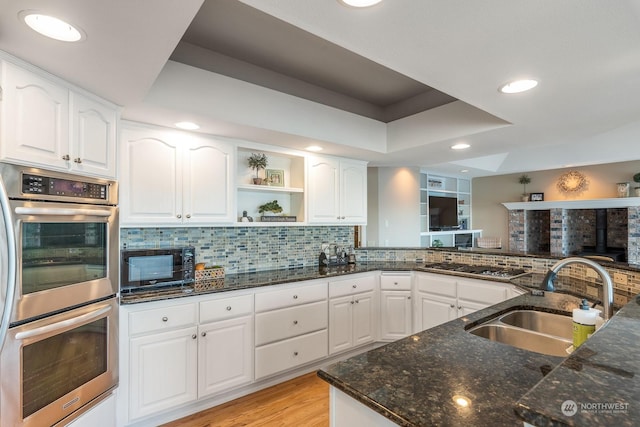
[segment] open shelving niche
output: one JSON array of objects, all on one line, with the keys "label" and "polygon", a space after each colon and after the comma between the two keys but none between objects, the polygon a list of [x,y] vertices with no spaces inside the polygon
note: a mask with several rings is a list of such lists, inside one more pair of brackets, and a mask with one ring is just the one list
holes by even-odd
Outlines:
[{"label": "open shelving niche", "polygon": [[[475,246],[476,239],[482,235],[482,230],[471,230],[471,180],[464,178],[436,175],[424,172],[420,172],[420,215],[421,247],[433,247],[436,240],[440,241],[443,247]],[[459,229],[436,231],[430,230],[429,205],[429,196],[451,197],[457,200],[457,214]]]},{"label": "open shelving niche", "polygon": [[[254,148],[239,147],[237,151],[237,224],[244,226],[288,226],[303,225],[305,221],[304,175],[305,171],[305,156],[291,151],[275,151],[274,147],[262,148],[257,144]],[[283,170],[284,174],[284,186],[260,185],[252,184],[256,172],[248,166],[247,160],[252,153],[263,153],[267,155],[268,161],[267,169]],[[259,206],[276,199],[284,211],[280,215],[296,216],[296,222],[260,222]],[[246,209],[247,215],[253,218],[253,222],[241,222],[241,217]],[[266,170],[260,170],[259,175],[262,179],[266,177]]]}]

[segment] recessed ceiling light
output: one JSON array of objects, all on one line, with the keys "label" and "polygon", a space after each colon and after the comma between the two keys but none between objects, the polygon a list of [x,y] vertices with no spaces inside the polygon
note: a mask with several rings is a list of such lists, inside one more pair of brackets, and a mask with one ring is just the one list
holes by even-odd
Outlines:
[{"label": "recessed ceiling light", "polygon": [[465,143],[458,143],[450,147],[451,149],[456,150],[462,150],[466,149],[470,147],[470,145]]},{"label": "recessed ceiling light", "polygon": [[503,93],[510,94],[523,92],[532,89],[538,85],[538,81],[530,79],[525,79],[521,80],[518,80],[510,82],[499,87],[499,91]]},{"label": "recessed ceiling light", "polygon": [[188,130],[195,130],[200,128],[200,126],[192,122],[184,121],[182,122],[175,123],[175,126],[181,129]]},{"label": "recessed ceiling light", "polygon": [[311,146],[309,146],[305,149],[308,151],[316,152],[324,150],[323,149],[323,148],[319,146],[313,145]]},{"label": "recessed ceiling light", "polygon": [[26,10],[19,12],[19,17],[33,30],[45,36],[56,40],[68,42],[74,42],[82,40],[86,38],[86,36],[82,30],[58,18],[40,13],[35,11]]},{"label": "recessed ceiling light", "polygon": [[381,2],[383,0],[339,0],[343,3],[349,6],[361,8],[375,5]]}]

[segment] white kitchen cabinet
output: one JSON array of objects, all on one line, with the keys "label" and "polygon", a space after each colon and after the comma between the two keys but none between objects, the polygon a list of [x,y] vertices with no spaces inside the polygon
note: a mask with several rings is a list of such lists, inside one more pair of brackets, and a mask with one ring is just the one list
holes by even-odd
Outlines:
[{"label": "white kitchen cabinet", "polygon": [[111,178],[116,177],[116,130],[118,115],[117,109],[114,105],[71,89],[60,82],[46,76],[44,72],[40,73],[29,71],[7,61],[2,61],[2,85],[3,97],[1,123],[1,158],[5,160],[35,166],[42,166],[54,169]]},{"label": "white kitchen cabinet", "polygon": [[381,296],[380,297],[380,339],[384,341],[393,341],[407,336],[412,333],[412,304],[411,297],[412,281],[410,272],[382,272],[380,279]]},{"label": "white kitchen cabinet", "polygon": [[323,224],[366,224],[367,218],[367,174],[366,163],[362,162],[319,156],[308,157],[307,167],[308,209],[308,222]]},{"label": "white kitchen cabinet", "polygon": [[234,165],[235,147],[228,143],[183,132],[150,127],[128,125],[122,132],[122,142],[120,174],[120,195],[121,225],[202,225],[231,223],[235,221],[234,207],[235,201],[235,191],[232,184]]},{"label": "white kitchen cabinet", "polygon": [[505,283],[463,278],[453,276],[416,272],[415,277],[416,282],[414,298],[415,302],[414,311],[414,332],[421,331],[471,313],[498,303],[512,297],[513,285]]},{"label": "white kitchen cabinet", "polygon": [[249,315],[237,318],[215,322],[198,327],[199,336],[198,341],[198,398],[215,394],[238,386],[250,383],[253,379],[253,316]]},{"label": "white kitchen cabinet", "polygon": [[372,342],[376,339],[376,290],[376,275],[368,274],[335,281],[329,283],[329,353],[333,354]]},{"label": "white kitchen cabinet", "polygon": [[327,357],[328,316],[327,305],[327,283],[320,281],[298,283],[256,293],[255,298],[255,376],[257,380]]},{"label": "white kitchen cabinet", "polygon": [[193,326],[186,328],[166,332],[138,337],[130,340],[130,376],[129,380],[130,394],[129,416],[131,420],[139,418],[189,402],[197,398],[198,367],[196,362],[198,345],[197,336],[197,328]]}]

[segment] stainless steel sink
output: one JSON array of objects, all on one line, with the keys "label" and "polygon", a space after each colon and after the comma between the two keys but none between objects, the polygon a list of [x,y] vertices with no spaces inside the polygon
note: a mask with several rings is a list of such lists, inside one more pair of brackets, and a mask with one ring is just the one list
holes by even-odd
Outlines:
[{"label": "stainless steel sink", "polygon": [[568,350],[572,344],[572,318],[564,315],[530,310],[514,310],[469,329],[468,332],[477,336],[526,350],[549,355],[564,357],[568,356]]},{"label": "stainless steel sink", "polygon": [[526,329],[532,331],[572,340],[572,318],[564,315],[552,313],[529,310],[516,310],[503,315],[499,318],[500,322],[520,328]]}]

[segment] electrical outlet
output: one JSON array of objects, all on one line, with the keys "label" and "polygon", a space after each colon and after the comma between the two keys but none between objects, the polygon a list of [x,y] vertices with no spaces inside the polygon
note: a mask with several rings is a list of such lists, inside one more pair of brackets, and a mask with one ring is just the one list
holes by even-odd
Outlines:
[{"label": "electrical outlet", "polygon": [[620,273],[614,273],[613,278],[614,283],[621,286],[627,286],[628,284],[628,277],[626,274]]},{"label": "electrical outlet", "polygon": [[625,305],[628,301],[626,300],[628,299],[621,295],[615,295],[614,293],[614,304],[618,305],[619,306]]},{"label": "electrical outlet", "polygon": [[589,278],[595,278],[599,277],[598,273],[593,269],[591,268],[587,268],[586,271],[586,276]]}]

